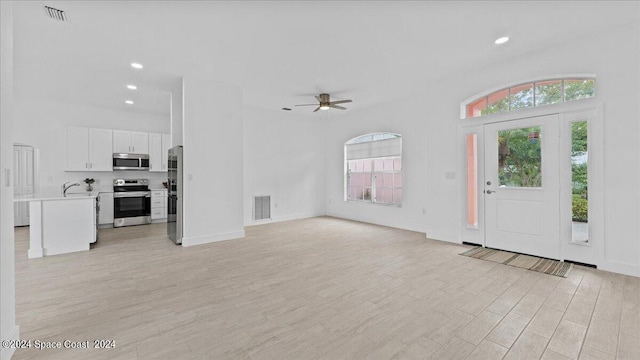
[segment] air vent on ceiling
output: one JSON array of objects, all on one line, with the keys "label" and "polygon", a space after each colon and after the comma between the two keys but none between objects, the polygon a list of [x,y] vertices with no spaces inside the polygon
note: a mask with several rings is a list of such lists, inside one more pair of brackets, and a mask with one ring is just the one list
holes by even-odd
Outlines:
[{"label": "air vent on ceiling", "polygon": [[66,13],[62,10],[47,6],[44,6],[45,12],[49,17],[55,20],[64,22],[68,22],[68,18]]},{"label": "air vent on ceiling", "polygon": [[254,220],[263,220],[271,218],[270,213],[270,196],[254,196]]}]

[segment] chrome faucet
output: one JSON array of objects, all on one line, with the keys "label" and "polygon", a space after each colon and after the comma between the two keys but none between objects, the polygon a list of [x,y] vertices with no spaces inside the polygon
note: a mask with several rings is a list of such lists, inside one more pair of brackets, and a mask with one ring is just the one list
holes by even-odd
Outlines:
[{"label": "chrome faucet", "polygon": [[67,186],[68,183],[71,183],[69,182],[67,182],[62,185],[63,198],[64,197],[66,197],[66,193],[68,189],[74,186],[80,186],[80,184],[79,183],[75,183]]}]

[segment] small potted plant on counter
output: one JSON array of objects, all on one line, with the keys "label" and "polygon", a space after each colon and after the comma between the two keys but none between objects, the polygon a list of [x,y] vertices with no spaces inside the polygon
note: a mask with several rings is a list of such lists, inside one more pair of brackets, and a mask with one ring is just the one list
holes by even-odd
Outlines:
[{"label": "small potted plant on counter", "polygon": [[92,178],[87,178],[83,181],[87,184],[86,191],[90,192],[94,190],[93,189],[92,184],[96,181]]}]

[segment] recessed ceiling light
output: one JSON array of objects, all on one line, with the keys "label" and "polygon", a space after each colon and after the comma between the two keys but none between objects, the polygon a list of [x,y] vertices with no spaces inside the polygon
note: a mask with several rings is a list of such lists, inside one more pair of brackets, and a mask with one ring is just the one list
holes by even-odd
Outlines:
[{"label": "recessed ceiling light", "polygon": [[135,103],[131,100],[126,100],[125,103],[131,105]]},{"label": "recessed ceiling light", "polygon": [[134,68],[138,69],[142,69],[143,67],[143,65],[138,63],[131,63],[131,66]]},{"label": "recessed ceiling light", "polygon": [[498,45],[503,44],[509,41],[509,37],[505,36],[503,37],[499,37],[501,38],[496,39],[494,43]]},{"label": "recessed ceiling light", "polygon": [[131,90],[136,90],[137,88],[137,86],[130,84],[131,85],[127,85],[127,88]]}]

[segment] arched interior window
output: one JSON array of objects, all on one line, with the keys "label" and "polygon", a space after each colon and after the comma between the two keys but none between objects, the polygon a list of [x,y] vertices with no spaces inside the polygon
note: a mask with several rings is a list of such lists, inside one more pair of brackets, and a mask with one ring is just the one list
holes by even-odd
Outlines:
[{"label": "arched interior window", "polygon": [[402,202],[402,136],[394,133],[372,133],[356,137],[346,142],[344,147],[345,153],[345,201],[352,201],[401,206]]},{"label": "arched interior window", "polygon": [[504,88],[486,95],[481,96],[469,101],[464,104],[464,118],[472,118],[492,114],[515,110],[565,102],[588,98],[595,96],[595,78],[591,77],[570,77],[572,78],[549,79],[544,80],[527,82]]}]

